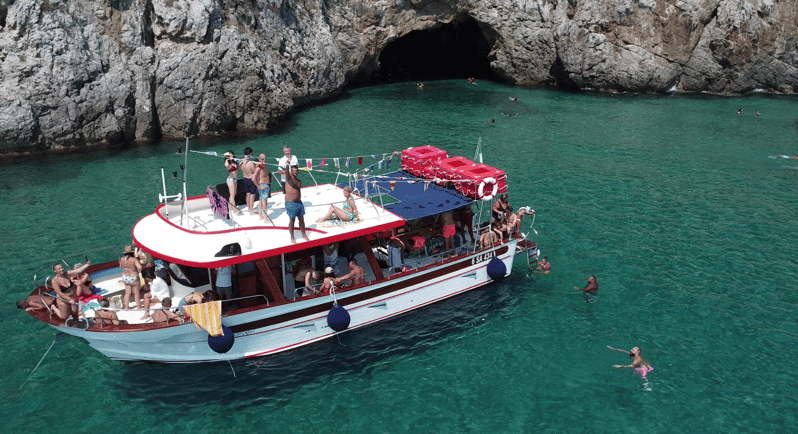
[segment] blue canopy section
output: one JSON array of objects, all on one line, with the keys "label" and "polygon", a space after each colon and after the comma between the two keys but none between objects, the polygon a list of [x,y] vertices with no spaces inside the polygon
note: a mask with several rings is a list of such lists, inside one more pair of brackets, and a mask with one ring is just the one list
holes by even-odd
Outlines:
[{"label": "blue canopy section", "polygon": [[[350,186],[361,196],[369,195],[374,203],[378,204],[382,203],[384,208],[407,220],[419,219],[424,217],[433,216],[472,204],[473,199],[466,197],[452,189],[443,188],[429,181],[401,171],[391,173],[376,176],[360,180]],[[395,184],[393,191],[390,187],[393,180]],[[351,184],[339,184],[343,187]],[[428,184],[425,192],[425,183]]]}]

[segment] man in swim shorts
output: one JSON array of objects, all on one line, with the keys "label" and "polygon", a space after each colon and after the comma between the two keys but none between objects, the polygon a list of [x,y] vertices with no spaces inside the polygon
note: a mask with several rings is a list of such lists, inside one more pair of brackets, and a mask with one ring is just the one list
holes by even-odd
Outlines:
[{"label": "man in swim shorts", "polygon": [[586,279],[589,282],[585,288],[574,287],[575,290],[579,290],[583,291],[584,297],[586,301],[590,301],[591,298],[597,295],[598,288],[597,281],[595,276],[591,276]]},{"label": "man in swim shorts", "polygon": [[444,239],[445,245],[445,251],[447,256],[455,254],[454,249],[454,236],[456,233],[456,229],[453,217],[452,212],[447,212],[440,215],[443,225],[443,229],[442,234]]},{"label": "man in swim shorts", "polygon": [[630,368],[634,369],[635,374],[640,376],[641,378],[646,379],[647,374],[653,371],[655,369],[646,360],[641,357],[641,351],[639,347],[635,347],[630,351],[628,352],[624,350],[608,346],[609,349],[616,351],[627,353],[632,359],[632,363],[629,365],[613,365],[614,368]]},{"label": "man in swim shorts", "polygon": [[270,180],[271,175],[266,165],[266,158],[265,154],[259,154],[258,161],[253,177],[253,181],[258,185],[259,203],[259,220],[267,220],[273,224],[267,213],[268,199],[270,196],[271,187]]},{"label": "man in swim shorts", "polygon": [[293,165],[288,172],[285,184],[285,205],[286,211],[289,217],[289,224],[288,228],[290,237],[292,243],[296,243],[294,232],[294,220],[298,219],[301,233],[304,240],[309,241],[308,237],[305,230],[305,224],[304,219],[305,211],[304,206],[301,200],[301,194],[302,182],[298,178],[299,169],[297,165]]},{"label": "man in swim shorts", "polygon": [[249,212],[254,212],[254,204],[256,195],[258,195],[258,189],[253,179],[256,166],[252,159],[252,154],[253,150],[249,146],[244,150],[245,156],[240,166],[244,179],[244,189],[246,193],[246,200]]}]

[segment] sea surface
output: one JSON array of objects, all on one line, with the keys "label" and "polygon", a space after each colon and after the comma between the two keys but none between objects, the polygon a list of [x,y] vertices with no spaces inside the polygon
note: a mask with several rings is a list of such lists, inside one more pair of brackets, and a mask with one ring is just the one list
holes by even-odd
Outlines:
[{"label": "sea surface", "polygon": [[[166,365],[110,361],[77,338],[54,338],[54,331],[13,306],[31,292],[33,275],[50,260],[104,246],[129,244],[132,225],[157,205],[163,167],[169,195],[182,190],[171,174],[185,162],[175,151],[184,142],[0,164],[1,257],[0,342],[0,431],[8,433],[122,432],[127,433],[614,433],[785,433],[798,431],[798,200],[798,161],[768,157],[798,153],[798,101],[793,97],[648,96],[600,95],[508,87],[486,82],[432,81],[419,91],[413,82],[355,89],[330,102],[298,112],[282,130],[257,138],[191,142],[192,149],[203,152],[242,151],[246,145],[277,159],[288,144],[301,159],[340,158],[386,154],[412,146],[431,145],[471,158],[481,137],[485,162],[507,171],[511,205],[534,207],[539,244],[553,266],[550,276],[532,276],[521,257],[506,280],[387,322],[274,357],[206,365]],[[190,152],[187,169],[189,195],[202,195],[206,186],[223,182],[226,174],[219,158]],[[612,365],[629,363],[629,356],[608,350],[607,345],[628,349],[636,345],[655,368],[646,381]],[[600,295],[590,304],[574,288],[597,275]],[[334,175],[318,174],[319,182],[333,182]]]}]

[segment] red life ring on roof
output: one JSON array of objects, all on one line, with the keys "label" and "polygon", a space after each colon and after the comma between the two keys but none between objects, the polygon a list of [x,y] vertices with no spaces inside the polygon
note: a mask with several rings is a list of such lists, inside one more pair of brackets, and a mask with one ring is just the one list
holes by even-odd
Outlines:
[{"label": "red life ring on roof", "polygon": [[[491,177],[486,177],[488,178],[483,179],[479,185],[477,193],[479,198],[484,201],[488,201],[494,198],[498,192],[498,185],[497,180]],[[493,186],[491,193],[486,195],[484,191],[486,184],[492,184]]]}]

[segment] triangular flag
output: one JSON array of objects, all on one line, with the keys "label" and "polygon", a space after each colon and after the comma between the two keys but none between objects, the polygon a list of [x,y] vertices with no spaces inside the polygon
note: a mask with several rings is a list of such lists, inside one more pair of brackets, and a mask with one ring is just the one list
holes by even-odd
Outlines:
[{"label": "triangular flag", "polygon": [[312,168],[312,159],[306,159],[307,168],[310,169]]},{"label": "triangular flag", "polygon": [[336,168],[340,168],[340,163],[339,158],[334,158],[334,165]]},{"label": "triangular flag", "polygon": [[192,321],[207,331],[212,336],[219,336],[223,334],[221,320],[221,301],[214,301],[206,303],[187,305],[183,306],[184,312],[189,315]]},{"label": "triangular flag", "polygon": [[376,159],[379,157],[376,155],[372,155],[370,156],[374,159]]},{"label": "triangular flag", "polygon": [[374,171],[374,167],[376,166],[372,165],[369,167],[370,172],[371,171]]},{"label": "triangular flag", "polygon": [[322,167],[325,166],[326,158],[323,158],[320,164],[318,165]]},{"label": "triangular flag", "polygon": [[424,184],[424,191],[426,192],[428,188],[429,184],[429,181],[425,181]]},{"label": "triangular flag", "polygon": [[395,190],[396,182],[397,181],[392,181],[391,180],[390,185],[392,191]]},{"label": "triangular flag", "polygon": [[363,163],[363,157],[361,156],[359,156],[357,161],[358,165],[362,165]]},{"label": "triangular flag", "polygon": [[392,156],[389,156],[386,161],[385,168],[388,169],[390,168],[390,165],[392,160]]},{"label": "triangular flag", "polygon": [[350,167],[351,157],[348,157],[346,160],[345,167],[348,168]]}]

